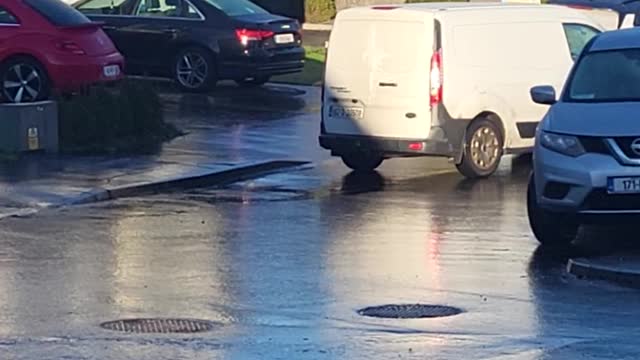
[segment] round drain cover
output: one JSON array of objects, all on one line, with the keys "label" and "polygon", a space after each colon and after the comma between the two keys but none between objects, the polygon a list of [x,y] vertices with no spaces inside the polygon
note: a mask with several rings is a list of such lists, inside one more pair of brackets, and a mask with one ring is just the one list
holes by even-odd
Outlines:
[{"label": "round drain cover", "polygon": [[100,326],[104,329],[131,333],[193,333],[204,332],[212,330],[214,325],[212,322],[201,320],[179,319],[129,319],[127,320],[120,320],[102,323]]},{"label": "round drain cover", "polygon": [[402,319],[433,318],[451,316],[464,312],[458,308],[440,305],[407,304],[403,305],[388,305],[364,308],[358,311],[358,314],[363,316],[383,318]]}]

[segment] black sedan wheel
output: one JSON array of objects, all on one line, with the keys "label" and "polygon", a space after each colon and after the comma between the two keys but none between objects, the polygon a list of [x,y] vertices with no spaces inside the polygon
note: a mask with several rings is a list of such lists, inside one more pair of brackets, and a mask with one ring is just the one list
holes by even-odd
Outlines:
[{"label": "black sedan wheel", "polygon": [[178,83],[184,90],[192,92],[201,92],[209,90],[216,82],[216,70],[213,58],[206,50],[195,48],[189,48],[181,51],[176,60],[175,69],[175,78]]},{"label": "black sedan wheel", "polygon": [[49,82],[46,74],[41,65],[29,58],[16,58],[9,61],[3,65],[0,71],[0,76],[2,83],[2,97],[5,101],[13,103],[23,103],[39,101],[47,99],[50,93]]}]

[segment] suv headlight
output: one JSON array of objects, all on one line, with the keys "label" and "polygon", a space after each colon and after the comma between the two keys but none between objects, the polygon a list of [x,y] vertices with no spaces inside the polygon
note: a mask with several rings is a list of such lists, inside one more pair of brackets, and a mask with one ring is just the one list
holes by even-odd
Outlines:
[{"label": "suv headlight", "polygon": [[542,146],[550,150],[566,155],[574,157],[580,156],[586,152],[577,137],[573,136],[557,134],[549,132],[542,131],[540,135],[540,142]]}]

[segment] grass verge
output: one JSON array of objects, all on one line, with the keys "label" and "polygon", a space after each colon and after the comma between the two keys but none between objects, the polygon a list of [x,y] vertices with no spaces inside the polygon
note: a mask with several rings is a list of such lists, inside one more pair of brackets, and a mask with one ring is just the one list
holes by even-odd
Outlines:
[{"label": "grass verge", "polygon": [[325,48],[321,47],[313,47],[305,46],[306,54],[306,62],[303,71],[299,73],[275,77],[271,80],[274,82],[280,82],[301,85],[320,85],[323,79],[324,65],[326,54]]}]

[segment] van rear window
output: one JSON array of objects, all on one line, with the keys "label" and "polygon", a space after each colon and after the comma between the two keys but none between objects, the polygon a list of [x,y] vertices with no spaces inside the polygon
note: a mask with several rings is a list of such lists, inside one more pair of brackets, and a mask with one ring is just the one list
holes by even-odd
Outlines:
[{"label": "van rear window", "polygon": [[91,23],[91,20],[81,13],[65,3],[59,0],[25,0],[25,3],[54,25],[59,26],[76,26]]}]

